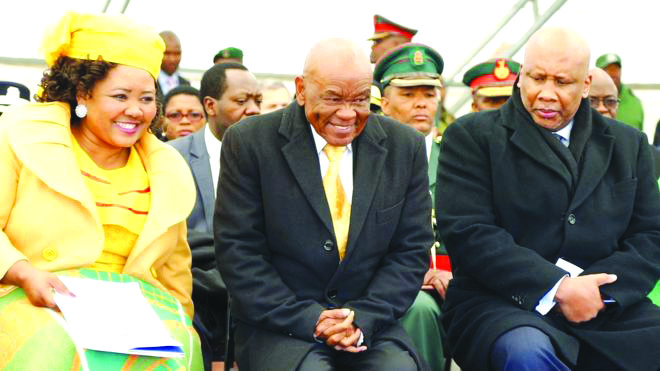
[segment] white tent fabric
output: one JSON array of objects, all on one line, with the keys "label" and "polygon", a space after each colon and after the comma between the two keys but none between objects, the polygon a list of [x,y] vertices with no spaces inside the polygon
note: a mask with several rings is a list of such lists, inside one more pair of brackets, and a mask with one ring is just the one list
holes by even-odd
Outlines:
[{"label": "white tent fabric", "polygon": [[[420,30],[414,40],[428,45],[438,50],[445,60],[445,75],[453,74],[460,64],[486,37],[519,0],[472,0],[468,1],[428,0],[405,2],[398,0],[336,0],[331,2],[314,0],[257,1],[161,0],[131,0],[124,13],[159,30],[171,29],[180,36],[183,52],[181,67],[184,72],[189,71],[194,82],[200,72],[211,66],[213,55],[226,46],[240,47],[245,53],[244,62],[254,73],[294,75],[301,71],[306,52],[313,43],[328,36],[344,37],[357,41],[368,54],[370,45],[367,39],[373,32],[373,14],[378,13],[396,22]],[[623,83],[660,84],[660,50],[650,44],[656,33],[652,28],[660,8],[660,2],[639,0],[573,0],[565,3],[548,22],[547,26],[565,26],[573,28],[585,36],[592,48],[592,63],[598,55],[608,52],[618,53],[623,58]],[[9,1],[0,1],[0,12],[3,16],[3,35],[0,39],[0,57],[39,59],[38,47],[45,27],[67,11],[101,12],[107,0],[37,0]],[[490,58],[502,44],[514,44],[534,22],[532,0],[518,14],[470,64],[474,64]],[[643,100],[645,111],[645,130],[651,134],[660,115],[660,90],[637,88],[636,93]],[[0,79],[19,78],[32,87],[38,82],[40,75],[33,66],[0,64]],[[108,13],[119,13],[127,0],[109,1]],[[543,14],[556,0],[537,0],[539,12]],[[466,90],[455,87],[449,98],[448,106]],[[522,50],[513,57],[522,62]]]}]

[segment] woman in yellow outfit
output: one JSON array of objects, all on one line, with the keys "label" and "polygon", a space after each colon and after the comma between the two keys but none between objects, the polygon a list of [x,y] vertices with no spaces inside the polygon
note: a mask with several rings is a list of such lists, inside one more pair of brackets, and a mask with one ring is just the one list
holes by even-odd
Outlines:
[{"label": "woman in yellow outfit", "polygon": [[[158,115],[156,81],[165,45],[154,31],[120,16],[68,13],[46,35],[43,46],[49,68],[43,78],[38,103],[23,106],[0,116],[0,341],[0,369],[93,369],[100,365],[104,369],[140,369],[163,364],[168,369],[193,369],[201,367],[198,338],[189,323],[193,313],[191,298],[192,283],[190,251],[186,241],[185,221],[195,202],[194,184],[187,165],[177,152],[154,137],[148,130]],[[41,307],[55,307],[53,291],[69,294],[55,272],[98,279],[139,282],[147,298],[170,330],[184,345],[186,357],[179,360],[77,350],[58,322],[55,312]]]}]

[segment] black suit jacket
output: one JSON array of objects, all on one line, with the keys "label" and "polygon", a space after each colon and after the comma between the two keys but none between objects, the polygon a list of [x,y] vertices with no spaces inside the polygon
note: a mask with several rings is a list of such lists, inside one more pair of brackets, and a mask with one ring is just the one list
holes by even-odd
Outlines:
[{"label": "black suit jacket", "polygon": [[[467,115],[458,120],[446,131],[441,145],[436,202],[439,229],[452,261],[455,276],[446,295],[444,324],[447,328],[452,353],[463,369],[486,369],[491,345],[503,332],[522,325],[535,326],[548,334],[569,364],[576,361],[579,340],[599,350],[605,358],[625,369],[656,370],[660,367],[660,311],[645,298],[660,276],[660,197],[654,175],[652,154],[644,133],[601,116],[583,100],[575,118],[568,149],[547,131],[537,126],[524,108],[517,88],[511,100],[500,110]],[[558,314],[540,315],[534,310],[539,301],[566,272],[553,264],[561,257],[585,269],[583,274],[610,273],[618,275],[617,282],[601,287],[602,294],[617,301],[594,320],[578,326],[570,324]]]},{"label": "black suit jacket", "polygon": [[340,263],[330,214],[323,188],[318,156],[304,109],[294,102],[286,108],[266,115],[251,117],[229,128],[224,136],[221,159],[221,170],[214,221],[217,262],[232,298],[232,312],[238,322],[236,339],[241,369],[295,369],[304,356],[316,343],[312,333],[322,310],[335,307],[353,308],[356,314],[354,322],[363,331],[366,346],[381,335],[398,341],[411,350],[409,340],[397,321],[412,303],[428,266],[427,250],[432,244],[431,208],[423,137],[410,128],[382,116],[371,115],[363,132],[353,141],[354,181],[350,227],[345,259]]}]

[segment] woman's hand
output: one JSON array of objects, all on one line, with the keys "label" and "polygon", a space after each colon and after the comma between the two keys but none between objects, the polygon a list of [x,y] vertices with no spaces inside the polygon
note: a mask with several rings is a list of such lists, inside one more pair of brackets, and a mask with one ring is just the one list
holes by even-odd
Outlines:
[{"label": "woman's hand", "polygon": [[62,294],[74,296],[59,279],[56,275],[50,272],[39,270],[32,266],[29,262],[23,260],[17,262],[10,267],[2,281],[2,283],[15,285],[22,288],[33,305],[41,307],[48,307],[52,308],[56,307],[53,297],[54,290]]}]

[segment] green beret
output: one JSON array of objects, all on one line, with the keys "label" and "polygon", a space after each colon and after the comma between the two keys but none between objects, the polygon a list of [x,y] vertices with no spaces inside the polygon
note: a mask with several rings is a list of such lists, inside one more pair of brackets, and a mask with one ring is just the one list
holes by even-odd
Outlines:
[{"label": "green beret", "polygon": [[476,65],[471,68],[464,74],[462,82],[472,89],[473,94],[478,94],[484,96],[508,96],[512,95],[512,88],[521,67],[519,63],[509,59],[501,58],[491,60]]},{"label": "green beret", "polygon": [[214,57],[213,59],[214,61],[221,58],[228,59],[230,58],[235,59],[241,59],[243,58],[243,54],[242,50],[234,47],[229,47],[219,51]]},{"label": "green beret", "polygon": [[608,65],[615,64],[619,65],[620,68],[621,66],[621,59],[617,54],[611,53],[607,53],[609,54],[604,54],[599,57],[596,61],[596,67],[601,68],[601,69],[607,67]]},{"label": "green beret", "polygon": [[422,44],[410,43],[406,43],[390,50],[380,59],[375,68],[374,73],[374,80],[380,82],[384,88],[389,85],[402,87],[415,86],[442,86],[442,82],[440,76],[443,70],[444,64],[442,57],[434,49]]}]

